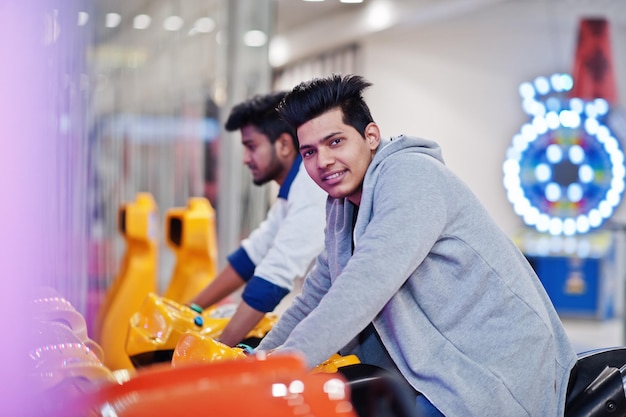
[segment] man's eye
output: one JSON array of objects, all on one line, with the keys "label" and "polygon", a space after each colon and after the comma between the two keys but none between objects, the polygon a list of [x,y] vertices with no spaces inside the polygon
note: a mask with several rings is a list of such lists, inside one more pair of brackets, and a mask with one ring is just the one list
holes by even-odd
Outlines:
[{"label": "man's eye", "polygon": [[309,157],[309,156],[313,155],[314,151],[312,150],[307,150],[303,152],[302,153],[302,157],[305,158]]},{"label": "man's eye", "polygon": [[330,143],[331,145],[335,145],[341,142],[343,140],[340,138],[334,138]]}]

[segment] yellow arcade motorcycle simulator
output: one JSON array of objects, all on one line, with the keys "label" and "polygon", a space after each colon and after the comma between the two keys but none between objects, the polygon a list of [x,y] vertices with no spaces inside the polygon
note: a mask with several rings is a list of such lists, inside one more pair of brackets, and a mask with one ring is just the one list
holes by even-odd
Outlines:
[{"label": "yellow arcade motorcycle simulator", "polygon": [[[236,304],[227,304],[215,306],[203,310],[199,308],[192,308],[151,292],[144,301],[140,309],[130,317],[129,328],[126,343],[126,352],[136,369],[155,363],[170,362],[175,348],[182,335],[188,331],[192,331],[209,338],[217,338],[221,333],[228,323],[236,308]],[[259,323],[250,331],[242,342],[250,346],[256,346],[278,320],[278,316],[272,313],[267,313]]]}]

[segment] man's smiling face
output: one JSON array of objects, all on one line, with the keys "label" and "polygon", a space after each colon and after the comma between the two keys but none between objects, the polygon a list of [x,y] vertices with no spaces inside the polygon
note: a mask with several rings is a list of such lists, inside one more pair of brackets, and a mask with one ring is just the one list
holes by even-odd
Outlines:
[{"label": "man's smiling face", "polygon": [[370,123],[365,130],[365,138],[353,127],[344,123],[342,110],[338,108],[329,111],[305,123],[298,128],[298,137],[300,145],[300,150],[308,175],[333,198],[346,198],[354,204],[359,205],[361,197],[363,181],[366,172],[380,141],[380,134],[376,123]]}]

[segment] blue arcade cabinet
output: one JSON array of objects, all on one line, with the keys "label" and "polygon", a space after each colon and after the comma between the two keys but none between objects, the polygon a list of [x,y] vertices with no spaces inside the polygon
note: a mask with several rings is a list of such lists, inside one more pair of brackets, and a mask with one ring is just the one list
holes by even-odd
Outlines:
[{"label": "blue arcade cabinet", "polygon": [[619,246],[616,233],[607,230],[595,231],[584,235],[567,237],[559,236],[552,236],[527,229],[520,231],[513,239],[523,252],[536,272],[560,316],[571,318],[588,318],[600,320],[614,318],[619,308],[621,289],[619,266],[617,256]]},{"label": "blue arcade cabinet", "polygon": [[503,180],[508,199],[525,224],[514,239],[537,273],[554,305],[560,315],[601,319],[611,318],[620,313],[623,296],[622,251],[620,232],[609,226],[609,220],[621,202],[624,189],[625,165],[621,143],[605,122],[611,111],[609,103],[601,98],[590,100],[567,96],[573,86],[573,78],[567,74],[554,74],[549,77],[538,77],[531,82],[522,83],[519,89],[523,108],[530,118],[513,138],[503,165]]}]

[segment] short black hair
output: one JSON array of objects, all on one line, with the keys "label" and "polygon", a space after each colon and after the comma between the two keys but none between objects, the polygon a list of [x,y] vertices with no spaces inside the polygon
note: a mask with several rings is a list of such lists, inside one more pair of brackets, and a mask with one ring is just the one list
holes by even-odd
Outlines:
[{"label": "short black hair", "polygon": [[291,135],[293,142],[297,150],[297,143],[295,129],[284,120],[280,116],[276,109],[278,105],[283,99],[288,92],[282,91],[264,95],[258,94],[234,106],[225,124],[226,130],[231,131],[238,130],[247,125],[253,125],[262,133],[267,136],[270,142],[274,143],[282,133],[287,133]]},{"label": "short black hair", "polygon": [[353,127],[364,137],[367,125],[373,121],[370,111],[362,96],[362,92],[372,84],[359,75],[350,75],[342,76],[338,74],[324,78],[316,78],[301,83],[285,96],[277,109],[280,114],[295,130],[308,121],[336,108],[341,108],[343,115],[343,122]]}]

